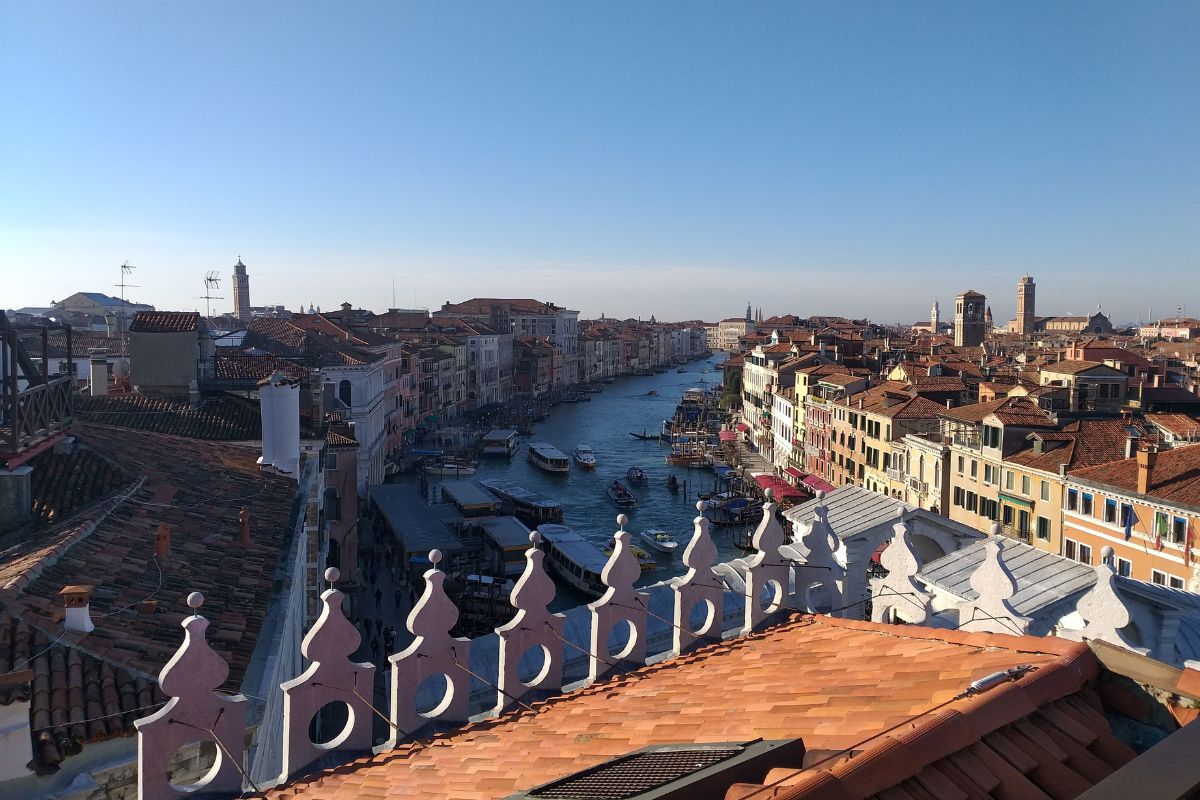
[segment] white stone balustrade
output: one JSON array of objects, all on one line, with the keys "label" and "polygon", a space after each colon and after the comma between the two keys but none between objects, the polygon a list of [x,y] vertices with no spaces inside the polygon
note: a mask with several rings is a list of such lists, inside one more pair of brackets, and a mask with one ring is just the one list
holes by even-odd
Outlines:
[{"label": "white stone balustrade", "polygon": [[[183,621],[184,641],[159,674],[160,689],[171,699],[156,712],[135,722],[138,738],[138,796],[140,800],[167,800],[197,793],[240,795],[242,787],[241,759],[243,755],[245,706],[243,697],[218,695],[216,691],[228,677],[228,666],[206,641],[207,619],[195,613]],[[170,781],[168,771],[172,757],[180,748],[197,741],[211,741],[217,746],[213,767],[197,781],[186,786],[177,786]],[[195,611],[204,603],[203,595],[194,591],[187,598],[188,606]]]},{"label": "white stone balustrade", "polygon": [[784,607],[788,599],[790,576],[789,562],[780,554],[780,547],[786,543],[786,534],[775,517],[776,505],[773,501],[773,492],[768,488],[763,506],[763,516],[753,537],[752,544],[756,551],[746,562],[744,632],[748,633]]},{"label": "white stone balustrade", "polygon": [[[541,536],[535,531],[530,535],[531,547],[525,551],[526,567],[513,589],[510,602],[518,611],[511,621],[495,630],[499,638],[496,713],[501,712],[529,692],[534,690],[547,692],[561,690],[563,670],[563,635],[565,616],[548,612],[548,606],[555,596],[555,585],[543,566],[544,553],[536,546]],[[531,649],[541,649],[541,668],[529,681],[522,681],[519,674],[519,663],[523,655]]]},{"label": "white stone balustrade", "polygon": [[[641,566],[631,548],[631,536],[624,528],[629,520],[624,513],[617,516],[619,529],[614,535],[614,547],[601,574],[601,580],[608,588],[601,598],[588,606],[591,616],[589,679],[595,681],[615,666],[643,665],[646,659],[647,611],[648,595],[636,591],[634,584],[641,574]],[[609,647],[610,637],[620,636],[622,626],[627,639],[614,650]]]},{"label": "white stone balustrade", "polygon": [[[704,502],[700,500],[695,506],[699,514],[693,521],[694,531],[681,559],[689,571],[670,582],[676,598],[673,619],[673,651],[677,654],[686,651],[698,641],[714,641],[720,638],[724,591],[712,568],[717,559],[717,550],[709,532],[709,520],[703,516]],[[692,626],[692,618],[698,605],[703,609],[699,625]]]},{"label": "white stone balustrade", "polygon": [[[394,747],[404,739],[411,738],[431,722],[462,723],[469,718],[470,678],[464,667],[469,669],[470,639],[451,637],[450,632],[459,619],[459,611],[446,594],[444,587],[445,574],[438,567],[443,555],[434,549],[428,556],[433,567],[424,573],[425,586],[423,592],[407,618],[407,626],[414,638],[412,644],[402,652],[389,657],[391,672],[390,718],[393,730],[387,746]],[[446,692],[440,702],[424,714],[418,711],[416,698],[422,682],[442,676]]]},{"label": "white stone balustrade", "polygon": [[[1101,561],[1095,566],[1096,582],[1078,601],[1076,611],[1085,623],[1085,627],[1077,633],[1079,639],[1100,640],[1149,656],[1149,650],[1139,646],[1124,631],[1132,621],[1132,616],[1124,598],[1116,591],[1116,577],[1113,565],[1114,549],[1106,545],[1101,552]],[[1073,631],[1063,631],[1068,638],[1076,638]]]},{"label": "white stone balustrade", "polygon": [[[355,626],[346,619],[342,607],[343,593],[331,587],[340,577],[339,571],[331,566],[324,573],[330,587],[321,594],[322,611],[302,643],[302,654],[312,663],[301,675],[280,685],[284,695],[283,752],[281,781],[289,779],[330,750],[365,751],[372,747],[373,707],[371,703],[375,668],[372,664],[354,662],[349,658],[359,647],[361,637]],[[325,742],[314,742],[309,733],[310,725],[318,712],[329,703],[345,703],[348,718],[342,730]]]},{"label": "white stone balustrade", "polygon": [[[871,618],[873,622],[891,623],[896,622],[919,625],[928,624],[932,611],[932,595],[916,577],[920,569],[920,560],[910,538],[909,525],[899,520],[893,527],[893,538],[880,557],[881,566],[888,572],[885,578],[872,579],[872,601]],[[903,517],[904,509],[901,505],[898,516]]]},{"label": "white stone balustrade", "polygon": [[779,549],[780,555],[792,562],[792,571],[795,581],[796,606],[811,613],[817,611],[813,588],[819,584],[825,601],[834,616],[856,617],[862,614],[860,608],[844,608],[845,569],[838,561],[836,555],[841,543],[828,522],[828,510],[824,503],[824,492],[818,491],[816,495],[819,504],[814,508],[814,517],[807,527],[795,526],[800,535],[798,543],[782,545]]},{"label": "white stone balustrade", "polygon": [[1010,601],[1017,590],[1017,582],[1004,562],[1003,551],[999,543],[1000,533],[999,525],[994,525],[991,536],[984,543],[984,559],[971,575],[970,586],[978,595],[976,599],[964,601],[958,605],[959,621],[958,629],[967,632],[984,632],[1023,635],[1028,631],[1031,619],[1019,615]]}]

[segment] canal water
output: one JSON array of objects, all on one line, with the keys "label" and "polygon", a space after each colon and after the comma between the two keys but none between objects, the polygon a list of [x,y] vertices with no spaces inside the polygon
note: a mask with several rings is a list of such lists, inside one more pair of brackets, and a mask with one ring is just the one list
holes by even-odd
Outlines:
[{"label": "canal water", "polygon": [[[717,480],[711,469],[695,469],[667,464],[668,445],[633,438],[630,431],[658,433],[664,420],[672,417],[684,391],[693,387],[719,388],[723,373],[712,367],[726,357],[717,353],[711,363],[702,360],[689,362],[684,373],[677,373],[674,367],[665,373],[648,376],[626,376],[604,386],[602,392],[589,394],[590,401],[559,404],[552,409],[548,419],[534,426],[533,436],[521,437],[521,448],[512,459],[482,458],[475,478],[502,478],[560,501],[564,511],[564,524],[604,549],[617,529],[616,514],[625,512],[630,520],[625,528],[633,533],[633,543],[654,557],[659,568],[643,570],[641,586],[683,574],[682,551],[693,530],[697,492],[713,492]],[[551,443],[570,458],[577,444],[589,444],[595,452],[598,467],[587,471],[573,462],[568,475],[546,473],[528,462],[525,446],[531,441]],[[674,555],[660,552],[643,545],[635,534],[646,529],[664,529],[681,542]],[[639,500],[635,509],[619,510],[606,493],[613,480],[620,480]],[[721,561],[743,555],[734,545],[732,530],[711,528]],[[624,475],[630,466],[642,467],[648,478],[642,485],[630,484]],[[674,473],[681,488],[674,494],[666,487],[666,478]],[[442,480],[454,479],[429,476],[431,488]],[[657,397],[646,394],[657,389]]]}]

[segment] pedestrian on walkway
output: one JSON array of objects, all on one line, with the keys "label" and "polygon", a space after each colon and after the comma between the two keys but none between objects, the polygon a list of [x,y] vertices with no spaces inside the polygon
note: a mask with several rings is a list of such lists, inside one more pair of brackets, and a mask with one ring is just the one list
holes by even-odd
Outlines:
[{"label": "pedestrian on walkway", "polygon": [[394,589],[394,604],[397,610],[401,607],[402,601],[402,594],[400,589]]},{"label": "pedestrian on walkway", "polygon": [[374,594],[376,607],[379,608],[381,604],[382,597],[382,593],[380,589],[376,587]]}]

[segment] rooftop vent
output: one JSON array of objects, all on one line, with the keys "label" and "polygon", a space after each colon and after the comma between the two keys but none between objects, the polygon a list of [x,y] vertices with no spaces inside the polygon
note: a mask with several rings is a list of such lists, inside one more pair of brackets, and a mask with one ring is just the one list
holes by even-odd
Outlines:
[{"label": "rooftop vent", "polygon": [[703,800],[724,798],[727,790],[732,783],[761,780],[769,769],[785,764],[801,765],[805,749],[800,739],[787,740],[665,745],[649,746],[523,793],[511,796],[508,800],[683,800]]}]

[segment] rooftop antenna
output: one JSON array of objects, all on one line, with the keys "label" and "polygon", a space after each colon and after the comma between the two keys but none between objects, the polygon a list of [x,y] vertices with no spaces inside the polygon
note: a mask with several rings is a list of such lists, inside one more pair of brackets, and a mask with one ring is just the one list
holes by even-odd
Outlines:
[{"label": "rooftop antenna", "polygon": [[132,271],[135,267],[126,260],[120,267],[120,283],[114,286],[120,287],[121,292],[120,296],[121,302],[121,318],[118,322],[118,330],[120,331],[124,325],[124,321],[127,316],[126,297],[126,288],[139,288],[138,285],[127,284],[127,278],[131,277]]},{"label": "rooftop antenna", "polygon": [[205,294],[202,299],[206,299],[206,318],[211,319],[211,300],[215,299],[220,300],[225,298],[213,294],[219,287],[220,280],[218,271],[209,271],[204,278],[205,288]]}]

